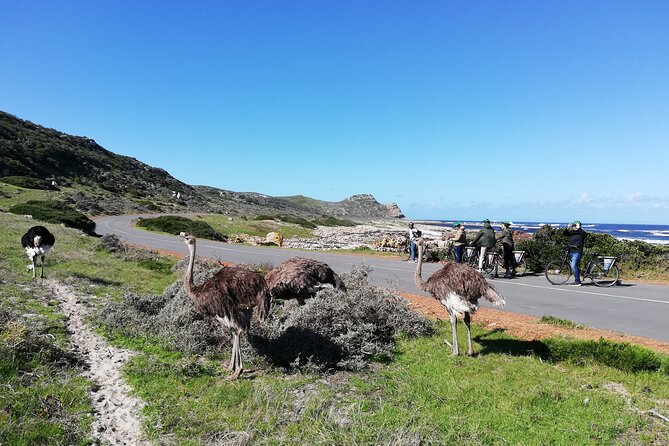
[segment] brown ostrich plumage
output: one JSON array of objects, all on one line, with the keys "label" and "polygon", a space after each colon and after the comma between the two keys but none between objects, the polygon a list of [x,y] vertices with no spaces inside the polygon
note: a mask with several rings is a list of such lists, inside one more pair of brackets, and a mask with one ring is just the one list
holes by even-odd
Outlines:
[{"label": "brown ostrich plumage", "polygon": [[415,283],[418,288],[429,293],[446,307],[452,326],[453,341],[451,345],[454,356],[459,354],[456,325],[458,314],[463,314],[468,336],[468,354],[473,355],[470,326],[471,315],[478,309],[478,299],[483,297],[495,305],[504,305],[505,301],[495,288],[485,280],[481,273],[466,265],[453,262],[446,262],[443,268],[435,273],[425,282],[422,278],[422,265],[424,249],[424,242],[421,238],[418,242],[418,262],[415,273]]},{"label": "brown ostrich plumage", "polygon": [[312,297],[321,289],[330,286],[345,292],[346,288],[339,276],[325,263],[317,260],[299,257],[294,257],[285,261],[267,273],[265,279],[270,290],[272,298],[288,299],[296,298],[302,306],[306,298]]},{"label": "brown ostrich plumage", "polygon": [[253,309],[258,306],[258,315],[261,320],[265,320],[269,314],[270,300],[269,290],[263,277],[259,274],[240,267],[232,266],[224,267],[208,280],[200,285],[193,284],[193,269],[195,261],[196,240],[191,234],[180,233],[189,249],[190,255],[188,267],[184,279],[184,287],[199,313],[206,317],[214,318],[225,328],[232,332],[233,340],[232,355],[230,366],[232,373],[231,378],[236,379],[242,371],[242,365],[240,343],[240,336],[249,330]]}]

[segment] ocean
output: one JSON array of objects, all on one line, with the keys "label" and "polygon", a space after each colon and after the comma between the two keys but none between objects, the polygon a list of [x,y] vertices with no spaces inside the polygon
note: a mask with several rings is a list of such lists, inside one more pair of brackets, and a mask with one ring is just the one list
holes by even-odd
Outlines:
[{"label": "ocean", "polygon": [[[653,244],[669,245],[669,225],[651,225],[629,224],[601,224],[603,223],[589,224],[583,223],[582,227],[586,232],[603,233],[609,234],[618,239],[639,240]],[[548,224],[554,227],[566,227],[568,223],[540,222],[512,222],[512,229],[519,230],[529,233],[533,233],[544,225]],[[451,229],[453,223],[461,220],[437,220],[428,222],[436,226],[443,226]],[[475,222],[461,221],[469,231],[479,229],[483,226],[481,222]],[[501,223],[491,222],[492,226],[497,230],[501,229]]]}]

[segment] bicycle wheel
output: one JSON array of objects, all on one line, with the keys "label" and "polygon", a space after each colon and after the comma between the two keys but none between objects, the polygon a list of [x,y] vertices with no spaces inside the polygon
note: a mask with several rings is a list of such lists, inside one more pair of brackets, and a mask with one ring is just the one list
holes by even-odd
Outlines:
[{"label": "bicycle wheel", "polygon": [[619,276],[619,271],[616,265],[611,266],[607,272],[601,264],[597,263],[591,267],[591,270],[589,276],[592,281],[596,286],[603,287],[609,287],[614,285],[618,282]]},{"label": "bicycle wheel", "polygon": [[527,271],[527,265],[524,259],[522,259],[516,266],[516,275],[521,276],[523,276]]},{"label": "bicycle wheel", "polygon": [[553,262],[548,264],[545,269],[545,275],[547,279],[551,284],[556,285],[561,285],[567,282],[572,275],[572,271],[570,266],[568,262],[564,261],[560,262]]},{"label": "bicycle wheel", "polygon": [[492,262],[485,262],[484,267],[484,274],[491,279],[493,279],[497,277],[498,271],[498,263],[496,260]]}]

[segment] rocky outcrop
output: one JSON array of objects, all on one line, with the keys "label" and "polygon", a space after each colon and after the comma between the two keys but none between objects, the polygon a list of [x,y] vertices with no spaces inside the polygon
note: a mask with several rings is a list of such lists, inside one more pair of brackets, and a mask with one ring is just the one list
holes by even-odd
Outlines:
[{"label": "rocky outcrop", "polygon": [[393,202],[387,204],[386,207],[388,211],[388,215],[393,218],[405,218],[405,216],[397,204]]}]

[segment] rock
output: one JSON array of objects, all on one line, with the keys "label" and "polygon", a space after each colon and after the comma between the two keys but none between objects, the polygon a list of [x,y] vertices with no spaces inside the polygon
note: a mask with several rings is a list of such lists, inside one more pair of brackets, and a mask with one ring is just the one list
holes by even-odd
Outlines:
[{"label": "rock", "polygon": [[269,243],[273,243],[280,247],[282,247],[284,238],[280,233],[276,232],[271,232],[266,235],[266,242]]},{"label": "rock", "polygon": [[386,207],[388,209],[388,213],[390,217],[397,218],[405,218],[405,216],[397,204],[393,202],[390,203],[386,205]]}]

